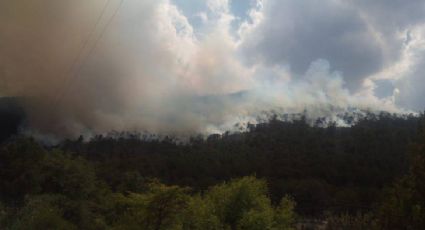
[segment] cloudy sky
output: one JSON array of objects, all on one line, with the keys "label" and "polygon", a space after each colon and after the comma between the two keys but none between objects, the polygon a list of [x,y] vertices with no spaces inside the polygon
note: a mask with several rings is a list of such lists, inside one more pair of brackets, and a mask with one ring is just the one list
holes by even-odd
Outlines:
[{"label": "cloudy sky", "polygon": [[20,96],[25,98],[31,126],[43,132],[68,135],[85,132],[103,132],[114,129],[143,130],[154,132],[216,132],[225,130],[236,122],[253,118],[265,111],[295,112],[307,109],[322,111],[330,107],[384,110],[392,112],[420,111],[425,108],[425,1],[418,0],[180,0],[5,0],[0,2],[0,96]]}]

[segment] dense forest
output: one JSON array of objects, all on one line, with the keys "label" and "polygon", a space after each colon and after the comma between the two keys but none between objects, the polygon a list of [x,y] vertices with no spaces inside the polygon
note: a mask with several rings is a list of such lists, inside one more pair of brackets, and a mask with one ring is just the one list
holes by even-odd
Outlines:
[{"label": "dense forest", "polygon": [[[0,229],[242,229],[296,229],[308,220],[314,220],[325,229],[423,229],[425,225],[425,116],[378,114],[369,113],[348,127],[337,126],[331,123],[324,125],[320,119],[312,123],[303,116],[294,120],[282,120],[275,117],[266,122],[248,126],[245,132],[193,137],[183,142],[175,138],[116,132],[87,139],[65,140],[54,146],[45,146],[28,137],[15,136],[3,139],[0,149]],[[353,120],[348,115],[345,119]]]}]

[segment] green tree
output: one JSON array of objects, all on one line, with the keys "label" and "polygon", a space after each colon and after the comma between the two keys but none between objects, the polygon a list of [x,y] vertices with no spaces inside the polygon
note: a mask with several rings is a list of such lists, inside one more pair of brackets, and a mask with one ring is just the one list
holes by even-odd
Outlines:
[{"label": "green tree", "polygon": [[41,196],[34,196],[27,199],[26,204],[20,211],[17,219],[10,229],[17,230],[30,230],[28,229],[37,230],[75,230],[79,228],[64,218],[64,210],[60,209],[56,204],[65,198],[64,197],[47,195],[43,195]]},{"label": "green tree", "polygon": [[42,176],[40,170],[40,164],[44,159],[46,155],[46,151],[32,139],[24,138],[19,138],[15,140],[5,144],[0,147],[0,198],[5,203],[21,203],[25,195],[37,193],[41,191],[40,185],[42,180]]},{"label": "green tree", "polygon": [[206,199],[211,203],[213,212],[218,217],[224,228],[239,229],[289,229],[293,222],[293,213],[294,203],[289,201],[289,199],[284,198],[280,206],[274,211],[269,198],[266,181],[257,179],[254,177],[244,177],[244,178],[233,180],[228,183],[212,187],[206,194]]},{"label": "green tree", "polygon": [[189,198],[186,193],[187,189],[176,186],[166,186],[162,184],[156,183],[152,183],[150,187],[149,191],[147,195],[147,199],[145,229],[159,230],[166,229],[173,229],[180,225],[180,216],[183,212],[187,206]]},{"label": "green tree", "polygon": [[240,230],[270,230],[275,229],[274,226],[274,213],[272,208],[266,208],[268,209],[258,210],[253,209],[244,213],[242,217],[238,222],[237,229]]},{"label": "green tree", "polygon": [[142,194],[135,193],[131,193],[127,195],[119,194],[115,195],[115,212],[111,217],[117,220],[112,224],[115,229],[141,229],[152,230],[175,229],[181,228],[182,224],[183,215],[187,207],[190,198],[187,194],[187,189],[176,186],[168,186],[155,182],[150,184],[147,192]]},{"label": "green tree", "polygon": [[255,210],[262,211],[270,207],[270,201],[267,197],[267,187],[265,181],[256,179],[255,177],[244,177],[244,178],[230,181],[231,182],[220,185],[214,186],[207,192],[206,197],[212,205],[213,211],[223,224],[230,226],[232,229],[236,229],[237,224],[241,220],[245,213],[251,210]]},{"label": "green tree", "polygon": [[292,229],[291,227],[295,222],[296,218],[296,214],[294,210],[296,205],[295,201],[290,197],[286,196],[281,199],[279,206],[276,209],[275,217],[276,225],[278,229]]},{"label": "green tree", "polygon": [[420,130],[417,142],[411,145],[411,162],[409,174],[396,181],[392,188],[387,191],[387,196],[379,210],[379,219],[381,226],[385,229],[425,229],[425,118],[422,114]]},{"label": "green tree", "polygon": [[221,225],[218,217],[213,214],[211,205],[208,201],[204,199],[199,195],[194,195],[189,201],[186,209],[183,214],[182,229],[199,230],[222,230]]},{"label": "green tree", "polygon": [[54,150],[49,152],[43,162],[40,163],[42,178],[41,186],[44,193],[52,193],[61,194],[73,199],[88,199],[95,192],[97,183],[94,169],[87,161],[80,157],[73,157],[70,155],[59,150]]}]

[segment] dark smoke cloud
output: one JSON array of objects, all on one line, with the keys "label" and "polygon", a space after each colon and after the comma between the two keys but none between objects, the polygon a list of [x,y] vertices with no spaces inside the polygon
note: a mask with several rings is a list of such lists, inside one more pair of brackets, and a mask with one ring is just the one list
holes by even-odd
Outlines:
[{"label": "dark smoke cloud", "polygon": [[[353,6],[335,1],[326,1],[320,4],[314,1],[253,1],[251,9],[235,31],[235,17],[227,0],[210,0],[203,2],[203,11],[195,14],[203,20],[195,27],[173,2],[166,0],[124,0],[121,5],[119,0],[6,0],[0,2],[0,95],[22,97],[30,125],[27,131],[53,135],[61,137],[121,130],[182,134],[222,132],[232,127],[235,123],[251,121],[264,111],[299,112],[309,107],[316,116],[327,115],[326,107],[332,106],[341,108],[358,107],[400,111],[390,98],[380,99],[373,95],[373,84],[363,84],[369,75],[380,72],[388,66],[386,54],[365,20]],[[286,16],[277,13],[287,12]],[[354,93],[348,90],[357,89]]]},{"label": "dark smoke cloud", "polygon": [[[126,1],[119,7],[117,0],[110,2],[96,29],[92,30],[107,1],[41,1],[20,0],[1,3],[0,33],[1,49],[0,66],[3,71],[2,95],[24,97],[32,128],[43,133],[50,133],[68,136],[84,132],[105,132],[112,129],[125,130],[144,130],[156,132],[188,132],[203,131],[207,124],[223,122],[222,114],[218,111],[213,115],[201,108],[193,107],[202,105],[195,100],[205,94],[226,93],[239,90],[239,82],[234,81],[237,77],[226,79],[226,75],[233,75],[238,68],[232,65],[233,60],[227,63],[228,55],[214,47],[221,46],[223,42],[213,39],[208,40],[199,45],[193,37],[192,29],[183,15],[169,1]],[[89,36],[87,48],[83,45]],[[115,16],[113,12],[120,7]],[[79,56],[76,62],[72,61]]]}]

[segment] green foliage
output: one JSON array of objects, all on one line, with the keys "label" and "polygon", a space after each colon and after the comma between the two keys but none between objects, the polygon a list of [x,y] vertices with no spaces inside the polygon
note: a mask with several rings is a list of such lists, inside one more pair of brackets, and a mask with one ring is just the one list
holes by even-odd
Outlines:
[{"label": "green foliage", "polygon": [[268,191],[266,182],[252,177],[246,177],[223,184],[212,187],[206,194],[206,200],[211,204],[213,213],[218,217],[224,228],[239,229],[290,229],[294,221],[294,216],[293,209],[295,205],[291,200],[285,197],[278,208],[274,209],[268,196]]},{"label": "green foliage", "polygon": [[[19,229],[25,229],[26,224],[33,224],[35,229],[38,225],[41,230],[45,227],[54,228],[55,225],[71,226],[66,223],[73,222],[72,226],[87,229],[94,229],[102,224],[102,218],[94,211],[100,206],[96,203],[99,196],[98,192],[103,189],[97,181],[94,169],[90,163],[80,157],[74,157],[59,150],[47,151],[31,139],[26,139],[22,138],[6,144],[1,148],[0,153],[1,163],[3,167],[0,168],[1,185],[0,190],[1,197],[9,207],[7,209],[12,216],[19,216],[14,226]],[[19,206],[24,205],[19,213],[13,214],[14,210],[21,207]],[[11,218],[8,218],[7,225],[11,225]]]},{"label": "green foliage", "polygon": [[146,196],[147,197],[146,208],[145,229],[159,230],[166,229],[177,229],[178,225],[180,225],[180,216],[184,211],[186,209],[189,198],[187,194],[186,195],[187,190],[183,188],[176,186],[167,186],[157,183],[153,183],[155,184],[151,184],[148,192]]},{"label": "green foliage", "polygon": [[[408,171],[407,143],[414,139],[417,128],[417,118],[397,118],[384,114],[362,120],[350,128],[333,126],[329,127],[309,126],[304,119],[293,122],[273,120],[268,123],[250,126],[247,133],[215,135],[205,139],[197,138],[186,144],[177,144],[173,138],[156,139],[151,137],[129,136],[108,137],[98,136],[86,143],[80,138],[76,141],[66,141],[55,149],[44,148],[31,139],[19,138],[8,141],[0,146],[0,223],[0,229],[86,229],[90,230],[145,229],[160,230],[164,229],[191,230],[293,229],[302,215],[319,216],[326,210],[334,211],[335,215],[328,218],[328,229],[363,229],[377,226],[383,229],[423,229],[425,225],[425,132],[421,133],[415,144],[410,145],[410,167]],[[377,211],[371,215],[351,215],[357,211],[373,211],[372,206],[377,204],[382,187],[389,185],[406,172],[387,192]],[[166,184],[153,181],[148,178],[157,178]],[[258,175],[261,179],[249,175]]]},{"label": "green foliage", "polygon": [[294,200],[288,196],[286,196],[282,198],[282,199],[279,206],[276,209],[275,220],[278,227],[278,229],[291,229],[288,227],[292,226],[295,223],[296,217],[294,209],[295,209],[296,204]]},{"label": "green foliage", "polygon": [[267,189],[264,181],[251,177],[246,177],[228,183],[216,186],[207,191],[205,196],[197,195],[190,196],[187,189],[176,186],[167,186],[156,182],[150,184],[148,190],[144,193],[132,193],[125,195],[120,193],[112,195],[113,205],[109,209],[113,211],[107,215],[107,219],[112,220],[110,224],[113,229],[138,229],[142,228],[147,230],[176,229],[207,230],[232,229],[290,229],[293,223],[294,213],[293,214],[294,203],[287,198],[284,198],[280,206],[275,209],[271,205],[269,198],[267,196]]},{"label": "green foliage", "polygon": [[411,144],[410,153],[411,158],[410,163],[410,169],[408,174],[396,181],[392,187],[387,190],[385,198],[378,211],[378,217],[381,227],[385,229],[425,229],[425,118],[422,114],[419,125],[419,129],[420,131],[416,143]]},{"label": "green foliage", "polygon": [[274,214],[272,209],[267,209],[269,210],[260,210],[262,211],[255,210],[251,210],[244,213],[242,217],[239,221],[237,227],[237,229],[244,230],[269,230],[274,229],[273,227],[274,223],[273,216]]},{"label": "green foliage", "polygon": [[129,171],[122,173],[124,174],[119,174],[120,178],[117,178],[117,181],[113,186],[117,192],[126,192],[130,191],[135,192],[142,192],[147,189],[146,188],[146,179],[142,177],[138,171],[132,170],[134,171]]},{"label": "green foliage", "polygon": [[182,229],[199,230],[220,230],[222,225],[219,220],[217,216],[213,214],[212,210],[212,206],[210,202],[208,202],[199,195],[194,195],[189,201],[186,209],[183,214],[182,223]]},{"label": "green foliage", "polygon": [[54,150],[49,152],[43,162],[40,164],[43,181],[41,182],[41,186],[44,193],[55,193],[62,194],[73,199],[88,199],[93,193],[95,191],[96,181],[95,173],[93,167],[86,161],[80,157],[73,157],[58,150]]},{"label": "green foliage", "polygon": [[12,202],[22,202],[25,195],[37,193],[41,191],[42,173],[41,175],[40,164],[44,159],[46,155],[46,151],[33,140],[24,138],[20,138],[15,141],[0,146],[0,199],[5,203]]},{"label": "green foliage", "polygon": [[324,211],[345,212],[368,211],[380,200],[380,189],[389,185],[398,177],[407,172],[408,167],[407,146],[416,136],[418,117],[383,114],[367,114],[354,123],[357,118],[348,113],[341,118],[354,125],[350,127],[324,126],[323,121],[318,120],[315,125],[309,125],[307,119],[297,119],[297,115],[282,116],[264,123],[248,126],[248,131],[241,133],[226,133],[222,135],[215,134],[207,138],[197,137],[191,138],[188,143],[181,143],[170,137],[161,138],[154,135],[139,135],[124,133],[114,133],[104,136],[97,136],[83,143],[81,139],[64,141],[61,148],[75,153],[96,164],[96,174],[115,192],[144,192],[144,178],[157,178],[165,183],[191,187],[197,192],[203,191],[214,185],[237,178],[254,174],[267,181],[272,202],[277,204],[285,194],[290,194],[297,202],[296,211],[303,215],[320,216]]},{"label": "green foliage", "polygon": [[379,210],[379,219],[383,228],[392,229],[421,229],[425,228],[425,150],[425,143],[420,146],[415,146],[414,149],[410,173],[406,176],[398,180],[387,192],[386,197]]},{"label": "green foliage", "polygon": [[74,230],[78,229],[76,226],[64,218],[64,210],[57,207],[57,203],[64,197],[58,197],[46,195],[38,196],[32,197],[28,199],[25,206],[19,211],[18,217],[16,221],[11,227],[12,230],[24,230],[28,229],[39,230],[53,229],[64,230]]},{"label": "green foliage", "polygon": [[267,187],[265,181],[255,179],[254,177],[246,177],[241,179],[232,181],[221,185],[215,186],[208,191],[205,198],[212,204],[212,211],[219,218],[221,222],[226,224],[235,229],[238,223],[247,212],[252,210],[263,211],[270,207],[270,201],[267,197]]},{"label": "green foliage", "polygon": [[133,193],[126,195],[120,193],[112,195],[110,198],[112,201],[112,207],[108,207],[107,219],[109,223],[112,227],[112,229],[140,229],[140,226],[144,226],[144,220],[147,203],[147,199],[145,195],[139,194],[133,194]]},{"label": "green foliage", "polygon": [[178,229],[182,224],[182,217],[188,205],[190,197],[186,194],[187,190],[176,186],[168,186],[157,183],[151,183],[146,193],[141,194],[135,193],[131,193],[127,195],[119,194],[114,194],[114,213],[112,217],[114,229],[139,229],[142,227],[147,230]]}]

